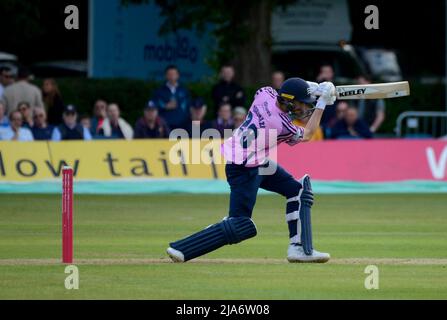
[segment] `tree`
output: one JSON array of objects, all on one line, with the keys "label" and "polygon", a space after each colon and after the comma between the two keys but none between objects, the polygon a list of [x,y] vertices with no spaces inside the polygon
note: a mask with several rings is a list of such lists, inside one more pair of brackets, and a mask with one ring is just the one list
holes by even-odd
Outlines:
[{"label": "tree", "polygon": [[[214,67],[227,63],[233,64],[238,72],[238,77],[241,84],[245,86],[249,85],[264,84],[269,81],[271,70],[271,48],[272,44],[271,31],[271,16],[273,9],[279,6],[285,6],[297,0],[245,0],[241,1],[227,0],[191,0],[187,1],[181,0],[154,0],[161,9],[161,14],[165,17],[165,21],[161,28],[160,33],[176,32],[176,30],[185,29],[195,30],[199,32],[211,31],[217,43],[217,47],[211,60]],[[147,3],[149,0],[121,0],[125,3]]]}]

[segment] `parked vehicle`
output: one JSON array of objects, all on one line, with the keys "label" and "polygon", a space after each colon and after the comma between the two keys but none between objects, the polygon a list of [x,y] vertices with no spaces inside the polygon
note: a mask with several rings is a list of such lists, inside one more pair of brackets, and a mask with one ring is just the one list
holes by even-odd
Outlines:
[{"label": "parked vehicle", "polygon": [[55,61],[41,62],[33,64],[30,68],[33,74],[37,77],[41,78],[52,77],[56,78],[65,77],[87,77],[88,71],[88,66],[87,61],[69,60],[67,61]]},{"label": "parked vehicle", "polygon": [[374,79],[381,80],[385,82],[389,82],[398,81],[402,80],[402,75],[397,56],[396,52],[392,50],[373,48],[363,48],[361,47],[356,49],[364,62],[367,70],[369,74],[371,74]]},{"label": "parked vehicle", "polygon": [[0,51],[0,67],[9,67],[16,76],[18,69],[18,65],[19,65],[17,56],[14,55],[9,53],[3,52]]},{"label": "parked vehicle", "polygon": [[352,83],[358,75],[366,73],[366,71],[355,51],[352,46],[345,44],[338,45],[330,44],[306,44],[297,43],[293,44],[288,44],[274,45],[273,50],[272,63],[275,68],[280,70],[287,71],[288,76],[298,75],[303,78],[311,80],[317,76],[320,66],[324,64],[330,64],[334,69],[336,78],[335,81],[339,83]]}]

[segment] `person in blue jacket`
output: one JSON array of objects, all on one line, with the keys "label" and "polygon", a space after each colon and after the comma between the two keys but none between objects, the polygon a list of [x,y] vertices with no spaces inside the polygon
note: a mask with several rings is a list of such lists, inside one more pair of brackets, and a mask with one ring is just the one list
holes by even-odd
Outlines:
[{"label": "person in blue jacket", "polygon": [[335,139],[369,139],[373,137],[373,135],[368,126],[366,122],[359,118],[358,114],[358,110],[353,106],[349,106],[345,113],[344,117],[340,120],[338,120],[334,126],[331,131],[331,137]]},{"label": "person in blue jacket", "polygon": [[178,69],[175,65],[170,65],[165,69],[166,83],[156,90],[152,99],[159,111],[159,115],[164,118],[168,125],[172,129],[181,128],[185,129],[187,127],[189,119],[190,95],[188,89],[179,83],[180,74]]}]

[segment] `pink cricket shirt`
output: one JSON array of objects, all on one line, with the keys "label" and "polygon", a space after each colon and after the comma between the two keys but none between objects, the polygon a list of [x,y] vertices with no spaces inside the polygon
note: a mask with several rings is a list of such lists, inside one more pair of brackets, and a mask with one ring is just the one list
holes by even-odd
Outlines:
[{"label": "pink cricket shirt", "polygon": [[290,139],[297,133],[302,136],[304,132],[304,128],[295,126],[287,113],[280,110],[277,105],[277,99],[278,93],[272,87],[263,87],[256,92],[254,99],[245,121],[241,126],[234,131],[233,135],[222,144],[221,151],[227,163],[242,164],[248,167],[258,166],[266,163],[268,157],[270,153],[277,145]]}]

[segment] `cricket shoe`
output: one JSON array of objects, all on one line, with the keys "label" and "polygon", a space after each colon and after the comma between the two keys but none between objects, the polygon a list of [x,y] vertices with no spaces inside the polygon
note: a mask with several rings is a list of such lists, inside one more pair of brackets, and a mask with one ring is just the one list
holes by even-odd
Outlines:
[{"label": "cricket shoe", "polygon": [[313,250],[312,254],[310,255],[306,255],[301,245],[294,244],[290,244],[288,248],[287,256],[287,260],[292,263],[324,263],[330,260],[330,256],[328,253],[324,253]]},{"label": "cricket shoe", "polygon": [[167,249],[167,253],[173,261],[174,262],[178,263],[182,263],[185,262],[183,253],[177,250],[170,247]]}]

